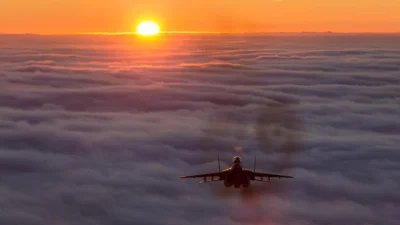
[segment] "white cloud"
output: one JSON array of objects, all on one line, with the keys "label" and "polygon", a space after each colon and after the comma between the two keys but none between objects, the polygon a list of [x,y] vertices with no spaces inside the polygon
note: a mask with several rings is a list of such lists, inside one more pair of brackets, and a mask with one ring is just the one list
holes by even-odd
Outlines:
[{"label": "white cloud", "polygon": [[[0,35],[0,42],[8,43],[8,48],[0,50],[0,134],[1,206],[0,221],[5,224],[273,224],[394,224],[400,219],[395,212],[400,203],[399,152],[400,68],[397,62],[400,57],[399,45],[375,50],[372,43],[385,42],[385,36],[358,36],[358,43],[348,36],[209,36],[177,36],[166,38],[159,46],[147,50],[124,37],[34,37],[21,37],[15,41]],[[199,185],[195,180],[180,180],[179,175],[217,170],[216,157],[218,150],[223,166],[227,166],[233,155],[239,154],[245,159],[245,166],[251,167],[253,156],[258,155],[258,170],[291,173],[296,179],[277,181],[271,184],[258,184],[246,191],[225,189],[222,184]],[[290,121],[277,133],[264,130],[266,124]],[[234,151],[236,146],[242,146],[244,151]],[[289,137],[293,142],[285,143],[285,137]],[[280,102],[280,108],[271,107]]]}]

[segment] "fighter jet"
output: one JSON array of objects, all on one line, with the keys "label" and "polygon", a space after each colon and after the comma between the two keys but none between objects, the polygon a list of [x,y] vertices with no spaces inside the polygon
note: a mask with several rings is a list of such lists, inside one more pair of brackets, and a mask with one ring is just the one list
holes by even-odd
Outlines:
[{"label": "fighter jet", "polygon": [[[238,156],[234,156],[231,167],[221,171],[220,167],[219,156],[218,159],[218,166],[219,172],[187,176],[182,176],[179,178],[202,178],[204,179],[198,183],[212,182],[217,181],[223,181],[226,188],[227,187],[231,187],[232,185],[236,188],[242,187],[246,188],[250,186],[250,181],[270,182],[270,178],[294,178],[291,176],[282,175],[276,174],[256,172],[255,170],[256,166],[256,157],[254,160],[254,166],[253,171],[249,170],[243,168],[241,158]],[[212,178],[207,180],[207,177]],[[219,177],[215,180],[214,177]],[[268,181],[264,180],[266,177]]]}]

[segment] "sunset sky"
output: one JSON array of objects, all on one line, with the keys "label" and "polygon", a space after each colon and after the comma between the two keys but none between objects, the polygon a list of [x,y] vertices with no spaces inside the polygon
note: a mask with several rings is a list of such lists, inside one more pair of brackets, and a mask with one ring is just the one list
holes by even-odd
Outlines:
[{"label": "sunset sky", "polygon": [[356,0],[352,1],[344,0],[327,1],[315,0],[239,0],[235,1],[229,0],[139,0],[56,0],[14,0],[12,1],[0,1],[0,33],[34,33],[51,34],[101,32],[131,32],[139,21],[145,19],[151,19],[159,23],[163,31],[202,31],[225,32],[292,32],[311,31],[320,32],[324,31],[345,32],[400,32],[400,0]]}]

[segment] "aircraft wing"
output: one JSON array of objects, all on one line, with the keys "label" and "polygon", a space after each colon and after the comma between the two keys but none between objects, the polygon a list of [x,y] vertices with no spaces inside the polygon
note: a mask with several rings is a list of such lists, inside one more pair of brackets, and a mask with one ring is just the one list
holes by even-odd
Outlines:
[{"label": "aircraft wing", "polygon": [[256,172],[252,172],[252,175],[255,177],[263,177],[261,178],[265,177],[272,178],[270,177],[283,178],[294,178],[291,176],[282,175],[276,174],[266,173]]},{"label": "aircraft wing", "polygon": [[182,176],[179,178],[201,178],[212,177],[216,177],[216,176],[220,177],[220,178],[224,176],[224,174],[230,170],[230,168],[219,172],[211,173],[202,174],[186,176]]},{"label": "aircraft wing", "polygon": [[221,172],[216,172],[218,173],[214,173],[200,174],[196,175],[184,176],[179,177],[181,178],[203,178],[208,177],[221,176]]}]

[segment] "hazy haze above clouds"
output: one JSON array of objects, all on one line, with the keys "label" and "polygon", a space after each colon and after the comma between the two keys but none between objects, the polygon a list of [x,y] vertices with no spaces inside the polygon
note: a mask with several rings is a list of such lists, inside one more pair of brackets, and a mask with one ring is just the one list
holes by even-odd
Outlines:
[{"label": "hazy haze above clouds", "polygon": [[[173,35],[160,37],[156,40],[143,40],[129,36],[24,36],[0,35],[0,162],[1,224],[135,224],[139,225],[162,224],[285,224],[289,225],[346,224],[365,224],[396,225],[400,219],[398,212],[400,204],[400,151],[400,51],[399,36],[367,35],[269,35],[265,36],[213,35]],[[254,154],[258,157],[257,169],[266,172],[278,172],[293,175],[295,179],[274,181],[270,184],[259,184],[252,188],[250,199],[244,191],[224,189],[222,183],[199,185],[196,180],[180,180],[180,175],[217,171],[216,154],[221,156],[222,166],[227,166],[234,155],[242,156],[246,167],[252,167]],[[295,132],[268,133],[267,122],[282,123],[290,121]],[[279,102],[280,109],[270,108]],[[292,141],[285,145],[285,138]]]}]

